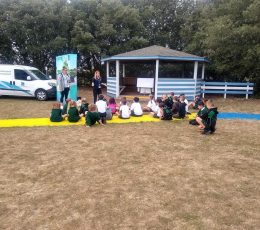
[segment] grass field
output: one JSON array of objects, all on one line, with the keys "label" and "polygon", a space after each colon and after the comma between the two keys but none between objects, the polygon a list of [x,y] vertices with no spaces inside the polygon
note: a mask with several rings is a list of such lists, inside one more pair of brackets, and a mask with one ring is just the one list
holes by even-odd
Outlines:
[{"label": "grass field", "polygon": [[[167,121],[158,123],[114,124],[89,128],[81,126],[56,127],[14,128],[0,129],[0,229],[242,229],[260,229],[260,154],[260,121],[230,120],[218,120],[216,135],[201,136],[195,127],[191,127],[184,121],[173,123]],[[51,102],[38,102],[31,99],[21,99],[1,98],[0,103],[0,118],[45,117],[49,115]],[[228,111],[260,113],[260,100],[217,99],[216,103],[221,111]],[[85,97],[85,90],[80,90],[81,95]],[[90,99],[90,93],[86,91],[86,96]]]}]

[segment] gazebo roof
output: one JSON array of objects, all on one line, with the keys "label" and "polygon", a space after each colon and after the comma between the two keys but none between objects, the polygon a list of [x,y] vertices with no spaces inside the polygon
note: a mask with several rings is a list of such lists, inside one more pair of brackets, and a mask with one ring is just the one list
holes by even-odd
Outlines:
[{"label": "gazebo roof", "polygon": [[200,57],[195,55],[167,48],[160,46],[155,45],[148,47],[128,52],[116,55],[111,57],[104,58],[100,61],[125,60],[170,60],[189,61],[195,61],[208,62],[208,59],[204,57]]}]

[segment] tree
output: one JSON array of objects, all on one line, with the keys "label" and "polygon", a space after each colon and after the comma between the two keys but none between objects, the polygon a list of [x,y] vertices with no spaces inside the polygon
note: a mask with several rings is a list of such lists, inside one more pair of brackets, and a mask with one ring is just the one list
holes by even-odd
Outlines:
[{"label": "tree", "polygon": [[[214,78],[219,77],[225,80],[241,81],[246,80],[257,81],[259,78],[260,36],[260,19],[259,21],[260,3],[256,0],[250,0],[246,1],[240,0],[216,0],[211,2],[211,4],[204,5],[200,8],[198,13],[193,14],[192,19],[197,19],[195,25],[195,29],[189,31],[194,32],[193,36],[190,32],[191,40],[187,46],[187,50],[198,53],[202,55],[208,56],[211,61],[210,71]],[[186,32],[190,29],[191,21],[186,28]]]},{"label": "tree", "polygon": [[182,0],[184,1],[176,0],[171,0],[173,1],[165,0],[123,0],[124,4],[129,5],[138,9],[141,19],[142,19],[145,30],[143,31],[144,37],[148,40],[150,45],[154,45],[155,44],[164,46],[168,46],[173,49],[182,50],[183,48],[183,40],[180,33],[185,22],[187,17],[189,17],[194,10],[195,4],[194,0]]},{"label": "tree", "polygon": [[[53,57],[60,53],[72,51],[70,33],[73,23],[73,18],[72,13],[66,0],[55,0],[50,2],[38,0],[28,0],[14,1],[16,0],[8,1],[6,0],[1,2],[1,5],[4,10],[0,26],[1,30],[4,31],[3,35],[8,48],[4,49],[1,49],[1,55],[5,57],[10,62],[22,64],[28,64],[33,65],[41,69],[45,66],[51,63],[53,64]],[[12,53],[12,58],[8,58],[8,52]]]}]

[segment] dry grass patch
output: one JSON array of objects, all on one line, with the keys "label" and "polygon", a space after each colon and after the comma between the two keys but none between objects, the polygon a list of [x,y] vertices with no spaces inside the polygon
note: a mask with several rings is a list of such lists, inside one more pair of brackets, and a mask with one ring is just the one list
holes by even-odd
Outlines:
[{"label": "dry grass patch", "polygon": [[259,149],[260,122],[246,121],[219,121],[217,134],[209,136],[201,136],[194,127],[189,127],[187,122],[171,123],[166,122],[156,123],[145,123],[99,126],[91,128],[79,127],[52,127],[0,129],[0,229],[7,229],[256,229],[260,228],[259,202],[260,198],[259,183],[260,179],[259,168],[260,164]]}]

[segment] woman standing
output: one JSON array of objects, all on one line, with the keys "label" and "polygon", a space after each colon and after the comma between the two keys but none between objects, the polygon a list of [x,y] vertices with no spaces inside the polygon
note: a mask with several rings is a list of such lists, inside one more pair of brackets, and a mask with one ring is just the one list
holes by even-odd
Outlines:
[{"label": "woman standing", "polygon": [[92,80],[93,94],[94,100],[94,104],[95,104],[99,95],[102,94],[101,87],[101,83],[102,85],[101,80],[100,71],[96,70],[98,71],[95,71],[94,76]]},{"label": "woman standing", "polygon": [[64,96],[65,98],[65,102],[67,99],[69,94],[70,88],[70,75],[68,74],[68,70],[66,66],[63,66],[62,71],[62,73],[57,76],[57,91],[61,92],[60,93],[60,101],[63,105],[64,101]]}]

